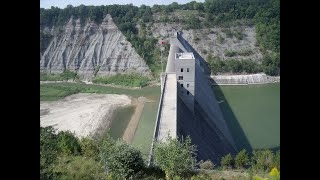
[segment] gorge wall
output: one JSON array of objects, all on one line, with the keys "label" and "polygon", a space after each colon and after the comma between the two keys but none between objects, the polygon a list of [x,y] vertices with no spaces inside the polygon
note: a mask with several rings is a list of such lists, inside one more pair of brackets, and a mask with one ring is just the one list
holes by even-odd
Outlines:
[{"label": "gorge wall", "polygon": [[45,51],[40,54],[40,72],[61,73],[66,69],[76,71],[80,78],[86,80],[90,80],[96,75],[114,75],[118,73],[123,74],[132,72],[144,75],[150,75],[151,71],[143,59],[139,56],[135,50],[118,28],[113,21],[111,16],[108,14],[103,20],[101,24],[89,21],[83,25],[81,25],[80,19],[75,19],[71,17],[67,24],[59,29],[61,31],[57,31],[55,27],[41,27],[40,30],[45,33],[51,34],[53,37]]}]

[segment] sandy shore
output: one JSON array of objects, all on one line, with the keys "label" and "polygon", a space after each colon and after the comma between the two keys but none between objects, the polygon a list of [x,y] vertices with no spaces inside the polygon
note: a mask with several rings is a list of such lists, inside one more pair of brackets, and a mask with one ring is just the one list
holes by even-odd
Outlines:
[{"label": "sandy shore", "polygon": [[94,135],[102,127],[100,126],[108,127],[110,123],[113,111],[120,107],[131,105],[132,101],[130,97],[126,95],[106,94],[91,94],[82,93],[78,94],[72,95],[61,100],[52,102],[40,102],[40,123],[41,127],[52,126],[59,131],[64,131],[69,130],[79,137],[84,137],[90,135]]}]

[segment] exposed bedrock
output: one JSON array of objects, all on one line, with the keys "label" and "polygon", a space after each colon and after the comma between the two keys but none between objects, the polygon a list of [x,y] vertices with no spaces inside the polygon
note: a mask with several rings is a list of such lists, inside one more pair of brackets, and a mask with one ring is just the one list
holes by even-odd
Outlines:
[{"label": "exposed bedrock", "polygon": [[98,24],[93,22],[87,22],[82,26],[79,19],[70,18],[69,22],[62,28],[63,32],[55,32],[54,28],[43,27],[43,32],[49,33],[53,35],[52,39],[46,50],[42,53],[40,61],[40,71],[55,73],[62,73],[66,68],[77,72],[81,79],[89,80],[95,75],[114,75],[118,73],[129,73],[133,72],[145,75],[150,75],[150,70],[144,60],[136,52],[131,43],[126,40],[125,37],[117,27],[113,21],[110,15],[106,15],[102,23]]}]

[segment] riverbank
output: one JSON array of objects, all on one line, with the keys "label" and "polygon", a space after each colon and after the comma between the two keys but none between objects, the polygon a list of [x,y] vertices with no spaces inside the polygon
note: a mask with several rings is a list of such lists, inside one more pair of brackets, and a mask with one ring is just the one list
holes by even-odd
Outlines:
[{"label": "riverbank", "polygon": [[144,87],[151,87],[160,86],[160,82],[156,80],[150,81],[146,86],[140,87],[123,86],[120,85],[110,84],[94,83],[90,81],[77,81],[70,80],[66,81],[40,81],[40,84],[61,83],[68,83],[81,84],[92,85],[96,85],[108,87],[119,88],[126,89],[130,89],[134,90],[143,88]]},{"label": "riverbank", "polygon": [[128,106],[132,104],[132,100],[129,96],[125,95],[109,94],[94,94],[80,93],[78,94],[71,95],[63,99],[57,101],[47,102],[40,102],[40,125],[44,127],[51,126],[55,128],[59,131],[66,131],[68,130],[74,133],[78,137],[92,136],[103,127],[103,132],[110,124],[113,111],[118,108]]},{"label": "riverbank", "polygon": [[211,75],[211,77],[213,80],[213,84],[216,85],[242,85],[259,84],[263,84],[276,83],[280,82],[280,76],[269,76],[263,73],[259,73],[260,74],[237,75]]}]

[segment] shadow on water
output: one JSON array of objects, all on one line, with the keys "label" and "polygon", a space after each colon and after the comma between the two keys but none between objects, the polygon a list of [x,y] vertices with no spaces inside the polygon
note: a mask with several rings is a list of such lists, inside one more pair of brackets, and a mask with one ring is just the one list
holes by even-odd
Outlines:
[{"label": "shadow on water", "polygon": [[[247,149],[247,152],[251,152],[254,150],[253,149],[248,140],[248,139],[239,123],[239,122],[231,108],[231,107],[224,95],[219,85],[213,85],[212,86],[212,90],[213,90],[218,102],[220,102],[220,107],[229,129],[230,130],[235,143],[239,151],[243,149]],[[216,83],[212,78],[211,81],[215,84],[217,84]]]}]

